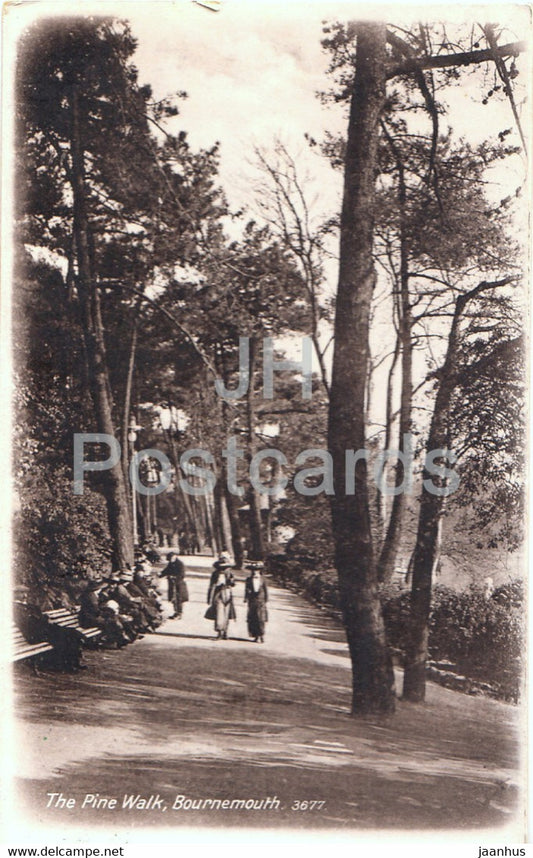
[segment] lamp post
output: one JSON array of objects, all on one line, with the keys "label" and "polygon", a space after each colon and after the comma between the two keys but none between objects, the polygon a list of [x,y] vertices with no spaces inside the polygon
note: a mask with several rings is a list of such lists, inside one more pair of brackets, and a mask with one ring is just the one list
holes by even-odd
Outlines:
[{"label": "lamp post", "polygon": [[[137,514],[136,489],[133,483],[131,487],[132,499],[133,536],[134,548],[138,543]],[[130,461],[132,460],[135,452],[135,445],[138,433],[142,427],[136,423],[132,416],[128,429],[128,440],[131,444],[131,457]]]},{"label": "lamp post", "polygon": [[[146,496],[145,505],[146,512],[145,523],[145,538],[153,538],[157,524],[157,496],[150,494]],[[141,473],[143,480],[147,487],[152,489],[159,484],[160,480],[159,475],[154,459],[148,458],[141,463]]]}]

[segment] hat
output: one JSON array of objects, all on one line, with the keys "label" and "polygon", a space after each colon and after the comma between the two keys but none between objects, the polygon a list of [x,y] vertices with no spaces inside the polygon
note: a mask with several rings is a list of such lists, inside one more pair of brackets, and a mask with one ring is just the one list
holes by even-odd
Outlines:
[{"label": "hat", "polygon": [[121,581],[125,581],[129,582],[133,581],[133,574],[131,570],[121,570],[119,574],[119,580]]},{"label": "hat", "polygon": [[250,560],[245,562],[245,568],[251,570],[251,571],[260,570],[260,571],[264,569],[264,565],[263,561],[255,560]]},{"label": "hat", "polygon": [[220,569],[232,568],[234,566],[232,558],[228,551],[222,551],[219,556],[217,561],[214,564],[214,566],[217,570]]}]

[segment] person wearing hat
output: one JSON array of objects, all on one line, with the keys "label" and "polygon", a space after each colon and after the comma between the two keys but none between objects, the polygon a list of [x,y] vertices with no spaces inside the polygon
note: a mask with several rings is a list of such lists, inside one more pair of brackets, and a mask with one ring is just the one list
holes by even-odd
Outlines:
[{"label": "person wearing hat", "polygon": [[154,613],[148,606],[145,597],[136,585],[134,581],[134,574],[128,564],[125,569],[121,570],[119,574],[119,584],[118,593],[123,589],[131,601],[128,605],[123,600],[122,607],[129,614],[133,615],[136,624],[139,631],[144,632],[150,632],[155,631],[159,623],[157,622],[158,610]]},{"label": "person wearing hat", "polygon": [[[233,564],[231,556],[228,551],[222,551],[213,565],[213,571],[211,575],[209,587],[209,591],[213,588],[218,577],[219,570],[225,570],[228,576],[234,577],[230,571],[233,567]],[[209,592],[208,593],[208,601],[210,601]],[[230,585],[233,586],[234,582]]]},{"label": "person wearing hat", "polygon": [[109,580],[109,585],[106,592],[106,600],[110,599],[117,602],[120,608],[120,619],[127,633],[134,638],[137,634],[145,631],[150,626],[142,609],[142,600],[131,595],[127,586],[133,582],[133,573],[129,567],[122,569],[117,573],[112,574]]},{"label": "person wearing hat", "polygon": [[81,594],[79,601],[80,606],[79,611],[78,618],[80,625],[84,628],[97,627],[101,627],[103,618],[102,617],[100,608],[99,595],[104,585],[104,580],[100,578],[96,578],[88,581],[86,588]]},{"label": "person wearing hat", "polygon": [[224,552],[215,563],[208,590],[207,600],[209,607],[205,614],[205,618],[214,620],[214,627],[217,634],[217,640],[227,639],[229,620],[237,618],[233,602],[232,589],[236,583],[231,569],[232,565],[228,552]]},{"label": "person wearing hat", "polygon": [[168,601],[173,604],[174,612],[169,619],[181,619],[183,610],[183,604],[189,600],[188,588],[185,579],[186,571],[183,563],[175,552],[168,552],[167,557],[168,564],[161,573],[161,577],[167,577],[168,581]]},{"label": "person wearing hat", "polygon": [[162,619],[160,606],[154,593],[150,591],[143,576],[141,569],[136,567],[140,564],[136,564],[132,582],[125,584],[130,595],[141,600],[142,609],[149,623],[150,629],[148,630],[154,631],[161,623]]},{"label": "person wearing hat", "polygon": [[249,570],[251,574],[246,578],[244,602],[248,604],[247,623],[249,636],[254,638],[254,642],[264,642],[265,630],[265,626],[268,619],[267,605],[268,599],[268,589],[262,573],[263,569],[263,563],[258,561],[249,561],[245,564],[245,568]]},{"label": "person wearing hat", "polygon": [[107,597],[103,595],[105,587],[105,581],[100,578],[90,580],[86,588],[80,597],[79,622],[82,628],[98,627],[102,630],[101,644],[121,647],[131,641],[132,637],[128,635],[116,611],[109,607],[109,601],[105,601]]}]

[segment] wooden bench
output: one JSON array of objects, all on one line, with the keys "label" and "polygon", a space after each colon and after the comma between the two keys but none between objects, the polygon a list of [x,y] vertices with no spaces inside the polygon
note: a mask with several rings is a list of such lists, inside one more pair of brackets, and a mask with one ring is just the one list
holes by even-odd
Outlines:
[{"label": "wooden bench", "polygon": [[80,625],[77,612],[66,608],[59,608],[44,612],[50,623],[66,628],[70,628],[75,630],[82,634],[85,639],[89,640],[97,638],[102,634],[102,630],[97,627],[91,627],[85,628]]},{"label": "wooden bench", "polygon": [[30,658],[47,652],[53,650],[53,646],[47,641],[42,641],[35,643],[28,643],[14,622],[12,624],[12,645],[13,661],[18,661]]}]

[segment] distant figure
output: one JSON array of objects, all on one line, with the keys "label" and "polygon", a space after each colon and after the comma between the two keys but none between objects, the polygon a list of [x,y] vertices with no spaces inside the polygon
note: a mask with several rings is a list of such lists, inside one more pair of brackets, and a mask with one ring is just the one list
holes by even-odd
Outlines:
[{"label": "distant figure", "polygon": [[183,604],[189,600],[188,588],[185,579],[186,570],[184,565],[175,552],[170,552],[167,556],[168,564],[161,573],[161,577],[168,577],[168,600],[173,604],[174,612],[169,619],[181,619],[183,610]]},{"label": "distant figure", "polygon": [[484,599],[490,599],[495,589],[494,584],[493,577],[487,576],[484,580]]},{"label": "distant figure", "polygon": [[189,536],[186,532],[182,532],[179,536],[179,540],[178,540],[181,553],[185,555],[190,555],[190,541]]},{"label": "distant figure", "polygon": [[160,556],[156,545],[154,541],[146,541],[143,546],[142,550],[145,557],[151,563],[158,563],[160,560]]},{"label": "distant figure", "polygon": [[244,600],[248,605],[247,623],[249,636],[254,638],[254,642],[264,642],[265,630],[265,626],[268,619],[267,605],[268,599],[268,591],[266,583],[262,573],[263,567],[263,563],[259,561],[247,561],[244,567],[252,572],[245,582],[245,593]]},{"label": "distant figure", "polygon": [[215,563],[209,586],[207,597],[209,607],[205,614],[205,618],[214,620],[214,627],[217,634],[217,640],[227,639],[229,620],[237,618],[233,602],[232,589],[236,583],[231,570],[232,566],[227,553],[223,553]]}]

